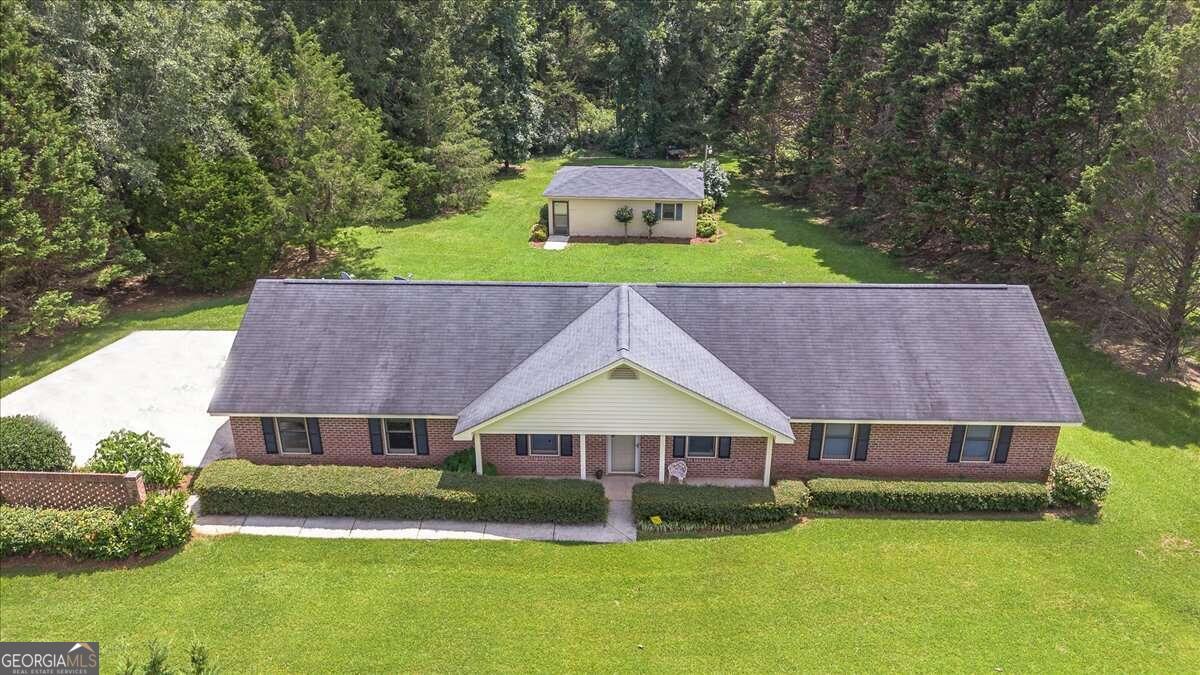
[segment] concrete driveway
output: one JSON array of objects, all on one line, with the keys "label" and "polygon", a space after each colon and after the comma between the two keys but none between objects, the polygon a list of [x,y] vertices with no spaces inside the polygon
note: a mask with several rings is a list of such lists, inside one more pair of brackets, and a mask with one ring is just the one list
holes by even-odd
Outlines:
[{"label": "concrete driveway", "polygon": [[206,455],[214,456],[231,443],[225,418],[211,417],[205,413],[236,332],[232,331],[138,331],[0,399],[0,415],[33,414],[49,420],[60,427],[73,449],[77,465],[89,460],[98,441],[116,429],[126,428],[136,432],[150,431],[166,439],[172,452],[183,454],[185,464],[198,465]]}]

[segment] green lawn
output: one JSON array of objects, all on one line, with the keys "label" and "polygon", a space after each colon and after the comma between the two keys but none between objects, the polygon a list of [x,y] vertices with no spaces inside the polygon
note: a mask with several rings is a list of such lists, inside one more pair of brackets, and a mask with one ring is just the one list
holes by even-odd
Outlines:
[{"label": "green lawn", "polygon": [[[1200,660],[1200,393],[1143,379],[1115,368],[1069,325],[1055,324],[1051,333],[1085,414],[1087,427],[1064,430],[1060,450],[1109,467],[1114,475],[1111,497],[1098,521],[946,518],[820,518],[787,531],[721,538],[664,540],[603,546],[478,542],[371,542],[232,537],[196,541],[174,556],[133,569],[54,572],[5,567],[0,583],[0,640],[101,640],[106,671],[119,665],[119,657],[155,638],[173,643],[178,658],[191,642],[203,642],[226,671],[628,670],[763,670],[1090,671],[1196,672]],[[523,243],[541,191],[556,162],[532,162],[526,177],[501,182],[483,213],[363,232],[383,273],[435,278],[757,281],[898,281],[915,279],[884,256],[831,235],[800,211],[767,205],[740,186],[728,210],[729,237],[713,247],[580,245],[559,253],[531,250]],[[158,317],[118,318],[21,370],[27,380],[135,327],[231,327],[240,315],[241,305],[226,303]]]}]

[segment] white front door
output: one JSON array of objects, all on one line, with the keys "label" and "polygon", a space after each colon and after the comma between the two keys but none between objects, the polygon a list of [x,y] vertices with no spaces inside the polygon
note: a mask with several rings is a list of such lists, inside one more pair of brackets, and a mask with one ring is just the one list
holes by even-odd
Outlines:
[{"label": "white front door", "polygon": [[609,445],[608,452],[610,473],[636,473],[638,469],[638,437],[631,435],[611,435],[609,439]]}]

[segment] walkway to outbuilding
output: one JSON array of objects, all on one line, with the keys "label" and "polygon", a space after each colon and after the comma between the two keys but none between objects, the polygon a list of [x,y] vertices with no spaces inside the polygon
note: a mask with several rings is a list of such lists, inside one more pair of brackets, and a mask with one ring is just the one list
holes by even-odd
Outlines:
[{"label": "walkway to outbuilding", "polygon": [[562,250],[566,249],[569,243],[569,237],[565,235],[550,235],[547,239],[543,246],[543,250]]}]

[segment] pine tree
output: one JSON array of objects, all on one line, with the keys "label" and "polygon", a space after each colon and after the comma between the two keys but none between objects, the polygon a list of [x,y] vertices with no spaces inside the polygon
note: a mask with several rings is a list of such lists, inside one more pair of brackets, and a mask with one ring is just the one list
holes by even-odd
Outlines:
[{"label": "pine tree", "polygon": [[294,37],[294,47],[288,72],[281,74],[275,98],[280,102],[282,169],[277,183],[286,211],[292,239],[306,247],[310,263],[317,261],[319,245],[330,241],[339,227],[403,218],[403,191],[394,184],[394,175],[385,167],[384,154],[388,142],[380,127],[380,117],[353,96],[352,87],[337,56],[324,54],[313,32],[305,32]]},{"label": "pine tree", "polygon": [[26,22],[17,14],[14,2],[0,2],[0,261],[0,316],[4,319],[6,335],[25,332],[50,333],[63,323],[86,323],[99,318],[99,305],[82,303],[75,292],[88,283],[88,276],[104,262],[110,245],[110,228],[104,217],[102,196],[93,183],[96,156],[71,118],[68,107],[60,96],[60,81],[39,47],[31,45]]},{"label": "pine tree", "polygon": [[502,161],[506,169],[515,163],[521,163],[529,157],[542,110],[542,104],[535,94],[533,86],[534,58],[530,36],[532,27],[523,0],[490,0],[484,20],[485,33],[483,40],[485,51],[483,69],[481,102],[484,108],[482,119],[483,133],[490,143],[495,156]]}]

